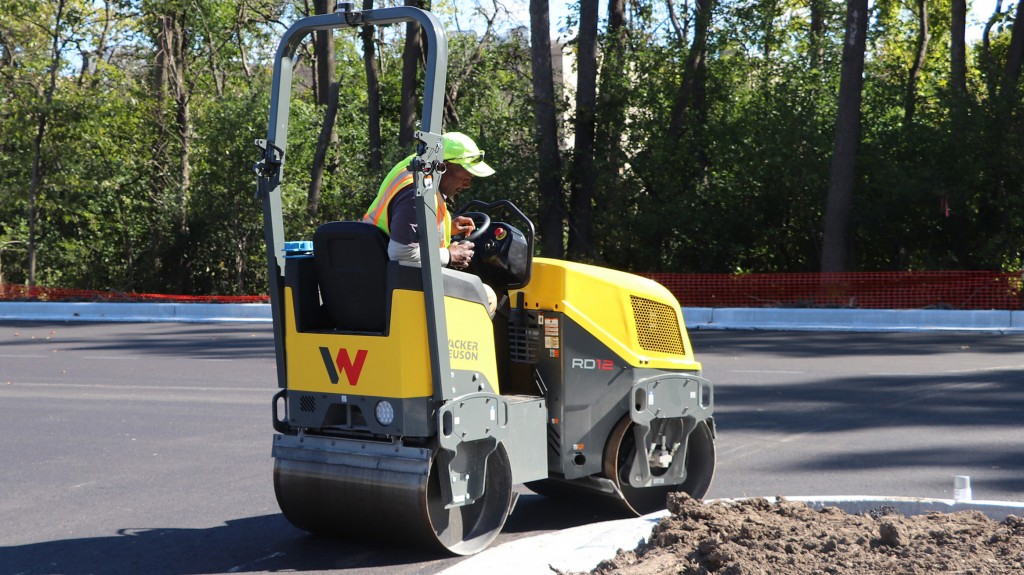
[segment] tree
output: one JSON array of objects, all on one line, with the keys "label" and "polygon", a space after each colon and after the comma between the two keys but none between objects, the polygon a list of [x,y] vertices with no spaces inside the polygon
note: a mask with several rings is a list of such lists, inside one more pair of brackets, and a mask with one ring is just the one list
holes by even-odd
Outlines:
[{"label": "tree", "polygon": [[[191,190],[193,125],[192,120],[192,82],[190,76],[191,47],[193,38],[187,10],[171,1],[164,5],[153,7],[159,11],[152,13],[157,25],[155,36],[156,51],[155,58],[158,125],[165,134],[175,136],[173,143],[177,151],[176,164],[174,172],[160,170],[154,196],[161,197],[168,192],[173,196],[168,201],[175,206],[177,214],[172,227],[171,249],[163,261],[178,293],[186,291],[188,271],[187,246],[189,231],[189,198]],[[163,144],[155,150],[160,156],[175,153]],[[163,168],[168,158],[157,156],[154,161]],[[162,238],[155,238],[154,246],[162,244]],[[170,115],[166,102],[169,98]]]},{"label": "tree", "polygon": [[[418,73],[422,56],[421,37],[421,29],[419,23],[409,21],[406,25],[406,36],[403,57],[401,93],[401,110],[399,136],[399,146],[404,149],[409,147],[414,142],[415,118],[417,113],[416,98],[418,83]],[[419,0],[405,0],[405,6],[423,7],[423,3]]]},{"label": "tree", "polygon": [[538,168],[538,181],[541,254],[546,257],[560,257],[565,253],[563,244],[561,167],[556,114],[556,105],[551,57],[549,6],[547,0],[530,0],[531,29],[531,61]]},{"label": "tree", "polygon": [[337,143],[337,134],[335,130],[335,124],[338,110],[339,86],[338,81],[331,81],[326,98],[327,103],[316,146],[316,152],[313,159],[309,187],[307,196],[306,217],[312,222],[316,221],[320,203],[324,172],[329,150],[332,143]]},{"label": "tree", "polygon": [[[760,0],[749,2],[608,0],[607,27],[595,21],[593,0],[582,4],[577,114],[562,125],[564,97],[551,76],[547,2],[532,6],[531,29],[504,26],[502,4],[488,0],[471,12],[437,4],[436,14],[449,30],[449,69],[444,106],[446,129],[472,133],[501,175],[473,182],[472,199],[512,198],[538,226],[538,247],[546,256],[562,254],[634,271],[808,271],[825,268],[826,254],[842,254],[831,269],[1018,268],[1024,222],[1024,118],[1016,60],[1022,36],[1017,3],[998,3],[980,43],[964,36],[965,3],[878,1],[865,28],[847,26],[851,40],[870,39],[870,57],[857,72],[841,30],[848,11],[823,0]],[[0,244],[4,281],[67,287],[185,293],[259,293],[264,284],[260,221],[252,199],[252,141],[265,135],[270,61],[282,30],[305,11],[329,11],[328,0],[289,2],[282,0],[0,0]],[[411,139],[423,56],[406,59],[404,27],[384,27],[356,34],[336,33],[330,45],[336,69],[323,80],[314,37],[304,38],[295,64],[287,177],[281,193],[288,239],[308,239],[321,218],[359,218],[380,182],[379,168],[410,153],[398,145],[403,103]],[[576,140],[572,164],[563,169],[564,144]],[[472,16],[476,33],[462,33],[458,19]],[[34,240],[31,274],[28,242]],[[54,19],[63,4],[58,34]]]},{"label": "tree", "polygon": [[917,89],[919,78],[926,61],[931,34],[929,24],[928,0],[916,0],[918,23],[918,32],[915,57],[909,72],[904,99],[904,125],[908,126],[912,123],[916,107]]},{"label": "tree", "polygon": [[687,118],[691,113],[696,116],[698,124],[703,124],[707,116],[706,97],[706,68],[708,35],[711,27],[714,0],[696,0],[696,25],[685,68],[673,104],[667,134],[669,142],[677,142],[682,136]]},{"label": "tree", "polygon": [[825,209],[821,263],[821,272],[839,272],[846,271],[848,263],[853,193],[856,186],[856,169],[857,151],[860,140],[860,113],[868,14],[866,0],[849,0],[846,19],[839,94],[835,125],[835,136],[828,192]]},{"label": "tree", "polygon": [[[338,105],[339,87],[336,78],[336,63],[333,30],[319,30],[314,33],[314,47],[316,76],[315,92],[317,104],[325,108],[324,117],[317,143],[317,147],[312,166],[306,208],[306,216],[311,221],[316,221],[320,200],[324,172],[330,147],[337,144],[338,138],[335,128],[335,123]],[[314,0],[314,8],[317,15],[334,13],[336,0]]]},{"label": "tree", "polygon": [[[495,23],[501,10],[497,0],[493,0],[493,9],[488,13],[478,6],[477,13],[483,15],[485,22],[485,30],[468,55],[462,62],[456,62],[453,58],[449,59],[450,70],[447,79],[444,107],[444,119],[447,124],[460,124],[460,116],[458,112],[458,103],[461,89],[466,79],[473,75],[476,68],[483,60],[485,52],[489,49],[493,38]],[[452,50],[452,57],[463,51],[459,50]]]},{"label": "tree", "polygon": [[996,64],[992,52],[991,40],[992,36],[992,29],[1005,15],[1002,10],[1002,0],[997,0],[992,13],[986,23],[983,31],[981,57],[983,64],[983,71],[986,83],[989,99],[994,100],[997,95],[997,90],[998,82]]},{"label": "tree", "polygon": [[[54,102],[62,60],[62,55],[71,39],[66,36],[68,25],[66,16],[67,0],[59,0],[54,4],[46,4],[34,7],[37,15],[47,20],[36,22],[44,31],[44,36],[49,46],[45,67],[35,90],[35,108],[31,114],[34,125],[34,135],[31,141],[31,172],[28,190],[27,226],[28,280],[29,287],[36,286],[37,256],[41,197],[48,160],[45,156],[44,143],[54,110]],[[13,53],[6,57],[13,62]],[[48,5],[49,9],[43,8]]]},{"label": "tree", "polygon": [[594,161],[594,144],[596,120],[598,4],[597,0],[582,0],[580,4],[580,25],[577,46],[577,72],[575,134],[574,139],[572,184],[570,200],[569,225],[567,248],[569,257],[575,259],[587,259],[591,253],[592,211],[591,205],[595,194],[596,176]]},{"label": "tree", "polygon": [[1006,102],[1010,102],[1014,99],[1021,72],[1022,62],[1024,62],[1024,2],[1018,2],[1012,30],[1010,43],[1002,76],[1000,95]]},{"label": "tree", "polygon": [[809,0],[810,10],[810,23],[808,33],[808,55],[809,67],[812,71],[816,71],[820,69],[824,60],[825,50],[825,10],[826,4],[825,0]]},{"label": "tree", "polygon": [[[382,166],[382,147],[380,105],[380,81],[377,63],[377,55],[374,34],[374,26],[365,26],[361,31],[364,67],[366,76],[367,90],[367,111],[369,150],[369,166],[371,170],[380,170]],[[373,8],[373,0],[363,0],[363,10],[369,10]]]},{"label": "tree", "polygon": [[952,0],[951,9],[951,34],[950,57],[950,85],[955,101],[961,105],[966,100],[967,92],[966,79],[967,75],[966,44],[966,21],[967,9],[966,0]]},{"label": "tree", "polygon": [[[330,97],[331,85],[335,80],[336,66],[336,61],[334,49],[334,30],[319,30],[314,32],[314,49],[315,77],[314,92],[316,96],[316,104],[323,106],[328,106]],[[336,7],[336,0],[313,0],[314,14],[319,15],[332,14]]]},{"label": "tree", "polygon": [[616,231],[621,229],[622,208],[629,199],[623,180],[627,160],[623,148],[624,135],[627,129],[626,113],[633,87],[633,72],[629,65],[629,51],[624,0],[609,0],[606,31],[601,41],[601,59],[598,96],[595,111],[595,194],[593,205],[602,207],[592,216],[593,224],[590,233],[591,248],[588,254],[593,258],[601,252],[602,259],[607,259],[606,248],[616,242]]}]

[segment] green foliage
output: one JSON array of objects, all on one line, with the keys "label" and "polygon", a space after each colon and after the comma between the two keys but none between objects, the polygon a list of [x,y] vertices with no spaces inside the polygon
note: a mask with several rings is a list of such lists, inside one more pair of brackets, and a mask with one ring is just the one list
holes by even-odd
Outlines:
[{"label": "green foliage", "polygon": [[254,82],[244,90],[239,90],[235,97],[210,102],[197,122],[199,143],[193,183],[203,193],[195,193],[190,196],[191,230],[193,238],[193,257],[202,266],[193,269],[193,285],[196,293],[241,295],[266,291],[262,220],[252,216],[261,209],[256,197],[251,166],[255,149],[254,141],[265,136],[266,122],[258,112],[267,108],[269,99],[262,82]]},{"label": "green foliage", "polygon": [[[495,176],[485,179],[476,179],[471,190],[459,196],[459,201],[464,202],[474,198],[489,202],[499,199],[510,199],[525,211],[535,213],[539,202],[536,192],[536,170],[537,162],[533,137],[533,107],[530,83],[529,46],[521,36],[511,34],[499,40],[487,50],[482,61],[476,64],[471,75],[465,78],[459,92],[458,109],[460,123],[446,125],[446,130],[464,132],[471,136],[485,152],[487,160],[498,171]],[[467,61],[480,38],[458,34],[451,43],[453,61]]]},{"label": "green foliage", "polygon": [[[58,27],[54,1],[0,0],[0,267],[5,281],[26,282],[28,275],[29,211],[34,161],[39,161],[35,242],[39,284],[92,289],[234,294],[266,291],[262,222],[251,165],[258,155],[252,141],[265,136],[272,55],[285,23],[295,20],[298,5],[282,0],[169,0],[67,1]],[[842,3],[822,2],[821,55],[811,37],[808,3],[791,0],[732,0],[715,3],[707,50],[703,111],[689,111],[677,138],[666,134],[686,68],[696,23],[692,4],[675,3],[686,37],[678,37],[663,2],[629,1],[626,28],[618,39],[601,33],[602,62],[613,72],[599,80],[597,158],[598,181],[591,251],[594,262],[637,271],[751,272],[816,271],[820,257],[821,223],[832,152],[844,17]],[[1012,30],[1012,12],[992,28],[990,47],[969,46],[968,93],[963,100],[951,92],[949,77],[949,1],[929,2],[931,40],[914,94],[914,121],[905,122],[907,82],[917,50],[917,4],[887,0],[874,4],[869,34],[853,223],[854,269],[1019,269],[1024,228],[1024,112],[1019,89],[1012,99],[998,94]],[[404,27],[389,27],[377,33],[377,63],[380,70],[384,169],[370,170],[361,38],[352,30],[335,34],[339,105],[317,213],[309,219],[306,208],[313,157],[325,110],[312,101],[308,47],[300,47],[292,101],[284,194],[287,239],[308,239],[322,220],[360,218],[388,167],[412,151],[397,147]],[[449,79],[459,84],[447,129],[468,132],[485,151],[498,176],[479,180],[459,200],[510,198],[539,222],[528,33],[501,21],[484,44],[479,33],[450,33]],[[181,24],[190,132],[187,138],[178,130],[179,101],[156,87],[156,63],[162,22],[172,16]],[[47,30],[57,30],[57,81],[50,101],[45,97],[55,44]],[[571,139],[571,87],[559,101],[565,138]],[[456,4],[438,8],[447,23],[469,21]],[[572,162],[563,161],[565,181],[572,180]],[[34,144],[45,119],[38,154]]]}]

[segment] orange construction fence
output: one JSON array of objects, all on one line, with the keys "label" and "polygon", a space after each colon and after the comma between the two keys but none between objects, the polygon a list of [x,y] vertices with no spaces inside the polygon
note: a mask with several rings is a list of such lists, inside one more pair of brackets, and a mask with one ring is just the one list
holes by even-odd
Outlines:
[{"label": "orange construction fence", "polygon": [[833,307],[868,309],[907,309],[1024,310],[1024,292],[1021,272],[941,271],[935,272],[779,273],[775,274],[699,274],[653,273],[640,274],[664,284],[684,307],[710,307],[719,308],[752,307]]},{"label": "orange construction fence", "polygon": [[[943,271],[939,272],[861,272],[839,273],[714,274],[640,273],[666,286],[684,307],[835,307],[869,309],[911,309],[1024,310],[1024,275],[1020,272]],[[96,291],[38,287],[30,289],[22,285],[0,285],[0,300],[17,301],[170,302],[185,303],[264,303],[270,301],[267,295],[237,296],[198,296]]]}]

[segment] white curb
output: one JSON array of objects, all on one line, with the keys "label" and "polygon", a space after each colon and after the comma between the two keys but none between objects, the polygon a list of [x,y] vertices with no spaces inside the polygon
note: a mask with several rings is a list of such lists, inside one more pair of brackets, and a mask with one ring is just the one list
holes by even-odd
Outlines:
[{"label": "white curb", "polygon": [[[994,310],[884,310],[753,308],[682,308],[687,329],[721,329],[878,332],[885,331],[979,331],[999,333],[1024,333],[1024,311]],[[187,322],[271,322],[270,304],[162,303],[118,303],[8,302],[0,302],[0,320],[34,321]]]}]

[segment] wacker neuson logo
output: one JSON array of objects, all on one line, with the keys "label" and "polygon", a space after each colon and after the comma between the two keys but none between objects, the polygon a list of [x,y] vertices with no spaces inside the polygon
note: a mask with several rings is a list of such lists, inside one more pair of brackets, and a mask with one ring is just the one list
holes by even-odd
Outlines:
[{"label": "wacker neuson logo", "polygon": [[344,373],[351,387],[357,385],[361,372],[367,356],[368,350],[357,350],[354,359],[350,357],[348,350],[344,348],[339,349],[335,357],[332,359],[330,349],[326,347],[320,347],[319,349],[330,380],[333,385],[339,383],[339,373]]}]

